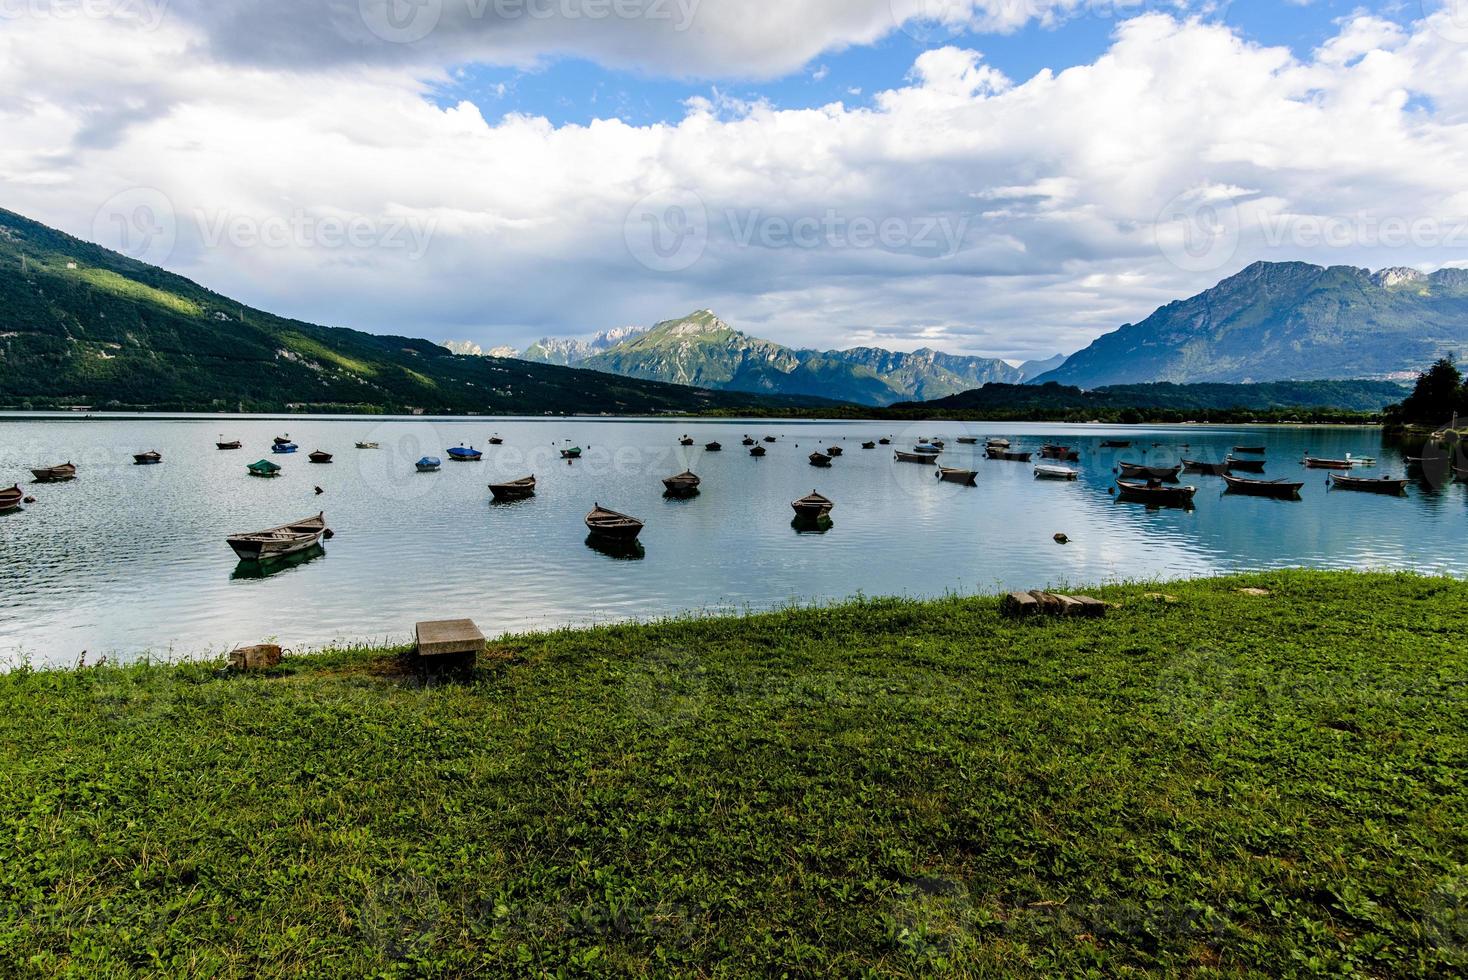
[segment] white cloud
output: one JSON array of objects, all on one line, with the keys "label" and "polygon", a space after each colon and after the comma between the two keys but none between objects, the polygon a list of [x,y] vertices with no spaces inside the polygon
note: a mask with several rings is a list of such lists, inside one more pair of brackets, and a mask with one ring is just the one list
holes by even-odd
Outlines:
[{"label": "white cloud", "polygon": [[940,337],[948,348],[1021,358],[1077,348],[1098,333],[1208,285],[1257,257],[1371,265],[1461,263],[1468,250],[1468,50],[1434,20],[1403,29],[1357,17],[1307,59],[1250,43],[1227,29],[1153,14],[1126,21],[1096,63],[1022,80],[1005,78],[976,52],[947,46],[922,53],[902,87],[874,94],[870,106],[791,110],[719,97],[693,100],[678,122],[636,127],[614,119],[564,127],[517,114],[491,121],[469,104],[435,107],[420,72],[386,64],[295,71],[285,66],[221,62],[202,28],[175,18],[148,32],[111,22],[13,21],[0,31],[0,178],[6,206],[83,236],[123,234],[106,202],[137,185],[163,191],[178,221],[169,267],[260,306],[318,321],[433,337],[460,336],[485,346],[714,308],[734,323],[783,341],[819,345],[865,342],[912,348]]}]

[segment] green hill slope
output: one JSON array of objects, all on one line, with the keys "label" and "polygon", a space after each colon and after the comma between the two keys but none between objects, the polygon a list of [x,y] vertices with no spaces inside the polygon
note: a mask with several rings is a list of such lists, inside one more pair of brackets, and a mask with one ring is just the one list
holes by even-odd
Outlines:
[{"label": "green hill slope", "polygon": [[0,209],[0,407],[37,409],[82,404],[105,410],[356,411],[511,414],[693,412],[810,405],[814,400],[765,399],[751,394],[716,392],[508,359],[460,356],[428,341],[319,326],[250,309],[186,279],[72,237],[15,214]]}]

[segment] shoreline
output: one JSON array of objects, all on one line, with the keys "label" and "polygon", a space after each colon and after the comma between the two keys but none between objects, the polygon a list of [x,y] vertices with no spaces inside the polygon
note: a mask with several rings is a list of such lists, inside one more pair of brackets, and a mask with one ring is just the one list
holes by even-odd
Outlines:
[{"label": "shoreline", "polygon": [[1085,965],[1099,974],[1266,973],[1305,960],[1327,973],[1440,976],[1467,967],[1468,788],[1460,778],[1468,759],[1468,582],[1409,574],[1294,571],[1085,589],[1111,606],[1104,619],[1001,619],[998,598],[872,599],[819,608],[523,634],[499,640],[469,673],[420,673],[394,648],[360,648],[289,658],[273,671],[231,675],[206,662],[16,672],[0,676],[0,805],[12,815],[0,896],[0,959],[19,973],[135,975],[160,966],[221,976],[751,972],[1052,975]]}]

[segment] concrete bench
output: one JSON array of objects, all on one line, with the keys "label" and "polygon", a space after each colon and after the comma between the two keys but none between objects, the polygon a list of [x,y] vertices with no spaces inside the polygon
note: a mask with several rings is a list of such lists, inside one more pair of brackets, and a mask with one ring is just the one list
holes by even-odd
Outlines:
[{"label": "concrete bench", "polygon": [[485,650],[487,639],[471,619],[418,622],[415,629],[419,657],[458,656],[477,656]]}]

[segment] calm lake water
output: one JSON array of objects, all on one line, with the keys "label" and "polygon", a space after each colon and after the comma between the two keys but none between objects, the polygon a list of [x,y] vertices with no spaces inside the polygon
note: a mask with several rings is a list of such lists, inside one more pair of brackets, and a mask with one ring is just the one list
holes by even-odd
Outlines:
[{"label": "calm lake water", "polygon": [[[1404,473],[1403,461],[1374,428],[1119,428],[1031,424],[938,424],[550,419],[401,420],[292,418],[285,420],[0,419],[0,486],[17,480],[38,502],[0,520],[0,660],[66,665],[86,656],[193,655],[271,639],[298,650],[343,641],[405,640],[416,620],[468,616],[490,633],[698,611],[758,609],[866,595],[928,596],[1301,565],[1468,574],[1468,486],[1417,478],[1405,499],[1327,490],[1325,472],[1302,469],[1303,454],[1377,456],[1380,471]],[[1267,476],[1305,479],[1301,503],[1227,496],[1218,477],[1185,476],[1199,491],[1193,511],[1152,510],[1108,496],[1116,460],[1220,459],[1238,444],[1268,446]],[[322,510],[336,533],[321,556],[262,577],[236,562],[225,535],[278,525]],[[957,446],[959,435],[1003,435],[1026,450],[1054,440],[1080,449],[1082,478],[1074,483],[1036,481],[1029,465],[981,460],[982,446]],[[588,546],[583,518],[596,501],[646,520],[641,559],[612,558]],[[929,466],[894,462],[890,448],[862,450],[859,443],[885,436],[907,449],[923,435],[947,439],[945,464],[979,470],[977,488],[940,483]],[[827,533],[797,533],[789,503],[815,488],[837,502]],[[492,505],[486,484],[531,473],[539,478],[538,496],[518,504]],[[703,477],[703,492],[692,500],[664,500],[661,479],[687,467]],[[81,467],[77,481],[32,485],[29,468],[66,461]],[[285,466],[278,480],[250,479],[244,465],[264,456]],[[444,450],[464,442],[487,451],[482,463],[449,463]],[[846,449],[829,470],[811,468],[806,455],[827,444]],[[743,435],[779,437],[763,460],[749,457]],[[288,433],[302,448],[295,456],[271,456],[271,437]],[[561,461],[552,443],[572,440],[587,451],[574,466]],[[419,475],[412,464],[424,454],[445,456],[442,472]],[[157,449],[162,465],[134,466],[131,454]],[[305,455],[316,448],[335,453],[334,464],[311,465]],[[242,451],[216,451],[219,435],[246,443]],[[1105,439],[1131,439],[1131,450],[1100,449]],[[380,442],[380,450],[356,450],[357,440]],[[711,439],[724,443],[722,454],[703,451]],[[694,449],[676,444],[685,432],[699,443]],[[496,431],[506,445],[486,445]]]}]

